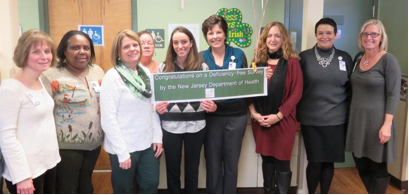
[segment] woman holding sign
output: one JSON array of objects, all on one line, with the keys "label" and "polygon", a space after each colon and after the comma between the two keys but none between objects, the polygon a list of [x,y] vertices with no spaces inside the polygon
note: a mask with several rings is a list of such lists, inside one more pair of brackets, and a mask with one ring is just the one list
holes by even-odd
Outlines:
[{"label": "woman holding sign", "polygon": [[105,133],[104,148],[109,154],[112,171],[111,179],[113,187],[113,193],[131,193],[135,179],[138,186],[138,190],[140,194],[151,193],[157,193],[157,188],[159,184],[159,158],[162,152],[162,132],[160,128],[159,118],[157,114],[154,110],[151,101],[150,73],[148,69],[138,63],[141,56],[141,47],[139,38],[137,34],[131,30],[121,30],[115,37],[113,42],[111,54],[111,63],[115,66],[105,74],[101,88],[101,125]]},{"label": "woman holding sign", "polygon": [[[192,102],[174,103],[162,102],[157,104],[156,109],[160,115],[163,132],[163,144],[165,150],[167,177],[168,193],[177,194],[181,193],[180,171],[182,152],[182,147],[184,144],[185,174],[185,194],[196,194],[198,186],[198,171],[202,146],[206,137],[206,129],[205,112],[214,112],[217,108],[213,101],[209,100],[204,100],[201,102]],[[195,71],[208,70],[208,66],[199,59],[196,43],[192,33],[187,29],[183,27],[177,27],[172,33],[165,62],[159,65],[159,73],[168,72]]]},{"label": "woman holding sign", "polygon": [[296,113],[296,106],[301,98],[303,87],[303,79],[298,57],[295,52],[289,35],[284,25],[279,22],[271,22],[264,29],[260,37],[258,46],[254,61],[257,67],[270,67],[273,71],[273,75],[268,80],[268,95],[252,98],[252,102],[249,107],[252,120],[252,127],[256,145],[256,153],[260,154],[262,158],[262,167],[265,193],[274,193],[276,184],[278,193],[282,194],[286,194],[290,186],[292,173],[290,167],[291,155],[294,143],[297,128]]},{"label": "woman holding sign", "polygon": [[[225,193],[232,194],[236,193],[238,170],[238,163],[241,150],[242,141],[245,131],[247,123],[247,107],[245,99],[240,98],[238,99],[220,100],[215,102],[217,106],[217,110],[213,113],[208,113],[206,117],[207,129],[208,130],[205,145],[206,166],[207,172],[206,193]],[[236,69],[243,68],[247,68],[247,60],[243,51],[237,48],[233,48],[225,43],[227,38],[228,30],[228,25],[224,18],[216,15],[212,15],[203,22],[202,27],[202,31],[210,47],[206,50],[199,53],[203,59],[208,65],[210,70]]]}]

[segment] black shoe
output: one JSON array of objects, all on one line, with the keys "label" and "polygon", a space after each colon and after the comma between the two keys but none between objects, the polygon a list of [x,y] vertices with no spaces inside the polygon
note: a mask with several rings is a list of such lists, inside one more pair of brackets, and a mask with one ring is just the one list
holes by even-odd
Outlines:
[{"label": "black shoe", "polygon": [[267,194],[274,194],[275,190],[275,165],[272,163],[265,163],[263,160],[262,165],[263,176],[264,184],[263,182],[264,188],[264,193]]},{"label": "black shoe", "polygon": [[277,185],[278,193],[281,194],[287,194],[288,190],[289,190],[291,183],[292,172],[277,172]]},{"label": "black shoe", "polygon": [[389,182],[390,177],[382,178],[378,178],[372,177],[370,189],[371,190],[367,193],[374,194],[386,194],[387,188],[388,188]]}]

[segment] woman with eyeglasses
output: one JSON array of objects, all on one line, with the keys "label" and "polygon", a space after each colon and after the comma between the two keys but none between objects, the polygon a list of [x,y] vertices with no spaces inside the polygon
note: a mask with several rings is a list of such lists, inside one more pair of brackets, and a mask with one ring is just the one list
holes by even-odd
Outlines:
[{"label": "woman with eyeglasses", "polygon": [[346,144],[346,152],[352,152],[360,177],[369,193],[382,194],[386,193],[389,182],[389,176],[387,168],[387,164],[395,163],[396,157],[396,132],[393,118],[399,104],[401,71],[397,59],[391,54],[387,52],[388,38],[384,27],[381,21],[372,19],[362,25],[358,39],[358,45],[364,51],[356,55],[354,70],[351,77],[352,96]]},{"label": "woman with eyeglasses", "polygon": [[155,46],[154,41],[152,36],[148,31],[144,30],[137,33],[140,38],[142,50],[142,56],[140,61],[140,65],[141,64],[147,68],[148,68],[151,73],[157,73],[158,71],[159,64],[156,61],[152,59],[155,53]]},{"label": "woman with eyeglasses", "polygon": [[334,43],[337,33],[337,25],[333,19],[329,18],[323,18],[315,24],[315,33],[317,44],[312,48],[300,53],[301,58],[300,63],[302,69],[304,82],[303,94],[298,106],[298,114],[307,155],[308,163],[306,171],[307,184],[309,193],[314,194],[319,183],[320,185],[320,193],[326,194],[329,191],[334,172],[334,162],[344,162],[345,139],[348,117],[350,90],[349,77],[352,70],[352,59],[348,53],[344,51],[334,48]]}]

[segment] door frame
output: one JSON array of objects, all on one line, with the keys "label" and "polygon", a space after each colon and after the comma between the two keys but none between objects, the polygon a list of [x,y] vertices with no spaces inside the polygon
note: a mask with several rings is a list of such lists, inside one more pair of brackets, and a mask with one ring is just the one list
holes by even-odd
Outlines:
[{"label": "door frame", "polygon": [[[48,0],[38,0],[39,18],[40,30],[48,34],[50,33],[49,24]],[[132,30],[136,32],[138,32],[137,12],[137,0],[131,0],[131,10],[132,26]]]}]

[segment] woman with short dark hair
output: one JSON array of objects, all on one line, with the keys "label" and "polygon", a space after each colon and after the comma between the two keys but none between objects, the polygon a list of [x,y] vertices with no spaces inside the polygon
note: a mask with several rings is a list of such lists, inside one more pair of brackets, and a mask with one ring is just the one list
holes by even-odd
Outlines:
[{"label": "woman with short dark hair", "polygon": [[[207,170],[206,189],[206,193],[236,193],[238,170],[238,163],[241,151],[242,141],[245,131],[247,123],[247,107],[245,98],[236,98],[238,99],[221,100],[215,101],[217,108],[215,112],[207,114],[206,118],[207,130],[207,137],[205,143],[206,169]],[[225,43],[228,35],[227,28],[227,23],[222,16],[212,15],[203,22],[202,27],[202,31],[207,43],[211,46],[206,50],[199,53],[204,62],[208,65],[210,70],[216,70],[248,68],[246,56],[241,49],[231,47]]]},{"label": "woman with short dark hair", "polygon": [[334,162],[344,162],[345,140],[350,100],[350,88],[349,77],[352,70],[352,59],[347,52],[335,48],[334,43],[337,33],[337,26],[334,20],[330,18],[323,18],[315,24],[315,33],[317,44],[312,48],[304,51],[300,53],[300,64],[303,72],[304,86],[302,98],[299,103],[297,112],[300,120],[301,128],[307,155],[308,163],[306,173],[308,189],[309,193],[315,193],[318,184],[320,184],[320,193],[328,193],[332,180],[334,172]]}]

